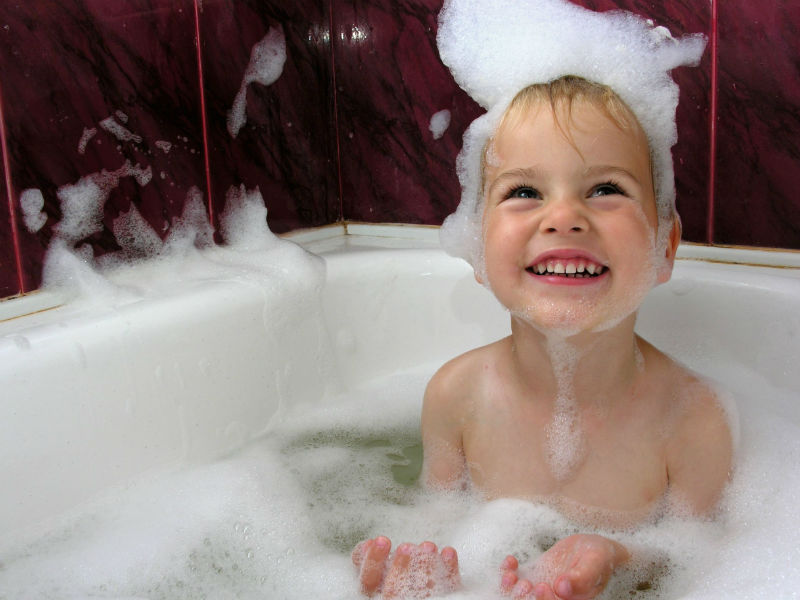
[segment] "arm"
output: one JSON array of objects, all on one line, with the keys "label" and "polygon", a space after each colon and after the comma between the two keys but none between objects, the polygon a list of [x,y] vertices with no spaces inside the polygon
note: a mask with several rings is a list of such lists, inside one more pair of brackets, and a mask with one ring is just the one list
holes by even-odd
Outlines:
[{"label": "arm", "polygon": [[467,478],[467,469],[464,453],[462,433],[464,421],[463,410],[466,393],[465,379],[459,376],[459,358],[445,365],[433,376],[426,389],[423,405],[421,424],[424,453],[423,472],[423,480],[427,486],[442,489],[458,489],[465,486]]},{"label": "arm", "polygon": [[[352,560],[357,569],[362,592],[369,597],[381,592],[383,598],[407,597],[412,598],[424,598],[434,594],[440,595],[460,588],[460,578],[456,551],[448,546],[439,553],[435,544],[427,541],[419,545],[400,544],[392,555],[390,539],[381,536],[359,543],[352,553]],[[423,403],[422,430],[424,453],[423,479],[427,485],[438,488],[452,489],[464,481],[466,473],[461,437],[460,419],[456,415],[455,399],[460,397],[452,392],[451,383],[454,379],[452,366],[449,362],[429,382]]]},{"label": "arm", "polygon": [[714,391],[703,384],[697,383],[691,389],[686,408],[680,418],[667,452],[667,471],[670,490],[670,498],[676,509],[688,512],[693,515],[708,515],[714,511],[730,478],[733,457],[734,439],[730,414]]}]

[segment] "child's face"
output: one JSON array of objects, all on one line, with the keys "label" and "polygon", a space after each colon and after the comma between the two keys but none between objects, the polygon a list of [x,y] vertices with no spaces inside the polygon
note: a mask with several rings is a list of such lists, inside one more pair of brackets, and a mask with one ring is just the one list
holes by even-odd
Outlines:
[{"label": "child's face", "polygon": [[570,132],[571,142],[558,127],[549,106],[539,106],[499,132],[489,152],[483,219],[486,275],[491,290],[512,313],[542,330],[559,330],[569,334],[610,327],[634,313],[647,293],[657,282],[655,238],[658,220],[646,137],[640,129],[624,131],[593,106],[575,102],[571,117],[563,116],[559,121]]}]

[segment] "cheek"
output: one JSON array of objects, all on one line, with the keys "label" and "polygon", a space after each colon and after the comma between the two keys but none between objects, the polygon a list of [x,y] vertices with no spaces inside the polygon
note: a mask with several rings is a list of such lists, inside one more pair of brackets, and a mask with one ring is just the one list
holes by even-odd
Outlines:
[{"label": "cheek", "polygon": [[501,234],[502,226],[498,219],[493,215],[485,215],[482,222],[482,232],[484,252],[487,261],[498,252],[502,246],[498,241],[503,238]]},{"label": "cheek", "polygon": [[658,222],[654,215],[650,215],[639,203],[632,203],[627,208],[625,218],[618,221],[610,226],[615,230],[615,235],[619,240],[623,240],[623,250],[628,253],[634,251],[638,253],[644,252],[648,255],[642,258],[652,262],[657,244]]},{"label": "cheek", "polygon": [[484,252],[487,264],[499,260],[507,260],[520,250],[521,240],[520,229],[515,220],[504,215],[495,213],[484,220],[483,232]]}]

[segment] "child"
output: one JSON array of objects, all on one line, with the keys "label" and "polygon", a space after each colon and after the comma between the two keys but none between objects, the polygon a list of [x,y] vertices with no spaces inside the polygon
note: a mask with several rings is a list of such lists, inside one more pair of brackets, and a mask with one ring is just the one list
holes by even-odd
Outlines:
[{"label": "child", "polygon": [[[671,510],[692,516],[712,514],[728,479],[732,461],[732,437],[726,412],[710,386],[633,333],[637,310],[650,288],[669,279],[680,234],[680,222],[674,210],[658,211],[649,141],[632,110],[608,87],[567,75],[549,83],[529,86],[516,95],[483,152],[483,264],[476,268],[476,279],[489,287],[511,315],[511,336],[453,359],[437,372],[428,385],[423,408],[424,479],[430,487],[445,489],[473,487],[488,498],[512,497],[547,503],[586,527],[629,528]],[[513,556],[502,563],[499,590],[515,597],[558,598],[594,598],[619,566],[636,559],[636,551],[599,534],[580,534],[556,542],[523,577]],[[361,543],[353,553],[365,594],[382,589],[384,597],[436,594],[459,587],[457,556],[451,547],[438,554],[435,544],[401,545],[391,558],[389,540],[381,537]]]}]

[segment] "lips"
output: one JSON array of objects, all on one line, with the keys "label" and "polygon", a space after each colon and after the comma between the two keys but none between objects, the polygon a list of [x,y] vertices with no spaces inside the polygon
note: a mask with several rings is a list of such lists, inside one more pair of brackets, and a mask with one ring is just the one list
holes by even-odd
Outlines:
[{"label": "lips", "polygon": [[537,257],[525,270],[536,276],[555,277],[570,279],[590,279],[600,277],[608,271],[608,267],[591,255],[583,252],[570,250],[561,250],[544,253]]}]

